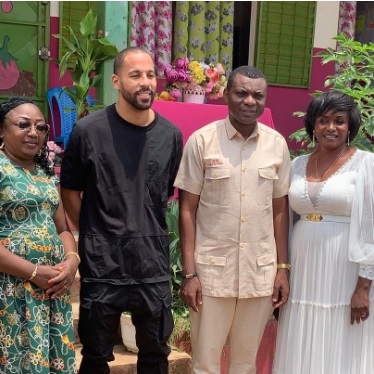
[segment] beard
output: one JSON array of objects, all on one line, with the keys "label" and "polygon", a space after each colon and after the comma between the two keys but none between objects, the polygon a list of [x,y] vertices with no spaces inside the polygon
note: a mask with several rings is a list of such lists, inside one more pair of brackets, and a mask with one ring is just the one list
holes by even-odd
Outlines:
[{"label": "beard", "polygon": [[[134,107],[135,109],[140,110],[147,110],[152,106],[155,96],[155,92],[149,88],[146,89],[142,89],[132,94],[131,93],[127,91],[122,87],[120,92],[124,100]],[[142,92],[150,92],[150,99],[146,102],[142,101],[138,99],[138,94]]]}]

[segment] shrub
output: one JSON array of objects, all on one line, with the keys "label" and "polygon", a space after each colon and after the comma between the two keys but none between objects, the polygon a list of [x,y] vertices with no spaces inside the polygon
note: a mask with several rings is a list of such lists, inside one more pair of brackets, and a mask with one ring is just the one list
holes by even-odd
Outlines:
[{"label": "shrub", "polygon": [[[322,57],[322,65],[333,62],[338,66],[338,71],[333,75],[327,77],[324,84],[327,87],[343,92],[352,97],[357,105],[362,117],[362,124],[359,132],[354,140],[351,144],[360,149],[367,150],[372,152],[374,149],[372,139],[374,132],[374,118],[373,114],[374,104],[374,76],[374,43],[367,44],[363,44],[348,37],[344,32],[332,38],[338,42],[338,49],[328,48],[324,51],[317,53],[316,57]],[[301,145],[310,148],[309,139],[304,128],[302,128],[290,135],[290,139],[301,143]],[[295,112],[294,115],[301,117],[306,114],[302,112]],[[321,91],[315,91],[312,96],[318,95]]]}]

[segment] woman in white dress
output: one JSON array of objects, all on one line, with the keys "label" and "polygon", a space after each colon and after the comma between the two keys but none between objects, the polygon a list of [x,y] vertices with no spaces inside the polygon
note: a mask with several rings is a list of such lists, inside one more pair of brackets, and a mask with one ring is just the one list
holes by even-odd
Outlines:
[{"label": "woman in white dress", "polygon": [[374,374],[374,289],[371,285],[374,275],[374,155],[349,146],[349,142],[357,135],[361,121],[360,115],[352,99],[346,94],[336,91],[329,91],[314,98],[308,108],[305,119],[305,126],[308,134],[318,145],[312,154],[298,157],[293,162],[289,199],[292,212],[291,218],[290,245],[291,270],[290,277],[291,290],[288,303],[281,309],[273,373],[280,374]]}]

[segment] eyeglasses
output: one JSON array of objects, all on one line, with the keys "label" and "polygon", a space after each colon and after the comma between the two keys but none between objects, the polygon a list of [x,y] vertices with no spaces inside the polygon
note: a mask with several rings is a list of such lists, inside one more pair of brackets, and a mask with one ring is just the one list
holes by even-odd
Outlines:
[{"label": "eyeglasses", "polygon": [[31,131],[32,127],[33,127],[38,134],[40,134],[44,135],[48,132],[50,127],[49,124],[34,124],[34,125],[28,121],[24,121],[17,123],[7,119],[9,122],[15,126],[17,126],[21,132],[27,133]]}]

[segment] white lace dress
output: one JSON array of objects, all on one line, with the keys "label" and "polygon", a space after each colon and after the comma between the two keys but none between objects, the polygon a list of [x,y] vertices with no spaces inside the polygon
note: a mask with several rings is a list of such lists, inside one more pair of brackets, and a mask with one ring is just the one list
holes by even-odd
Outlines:
[{"label": "white lace dress", "polygon": [[[363,323],[350,325],[350,303],[359,275],[370,279],[374,279],[374,237],[373,230],[374,184],[374,156],[368,152],[356,151],[346,163],[324,183],[309,183],[306,179],[306,167],[309,156],[301,156],[293,161],[291,186],[289,193],[290,206],[297,217],[290,236],[290,256],[292,268],[290,277],[291,291],[288,303],[282,308],[279,322],[276,353],[273,372],[279,374],[374,374],[374,283],[370,292],[370,317]],[[307,221],[305,214],[318,213],[325,217],[321,222]]]}]

